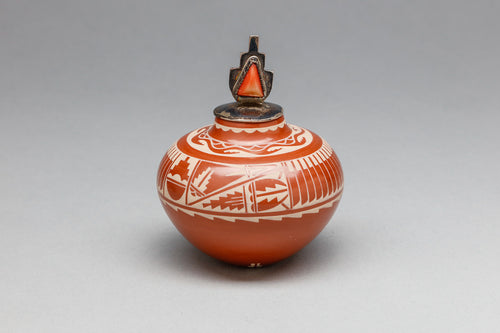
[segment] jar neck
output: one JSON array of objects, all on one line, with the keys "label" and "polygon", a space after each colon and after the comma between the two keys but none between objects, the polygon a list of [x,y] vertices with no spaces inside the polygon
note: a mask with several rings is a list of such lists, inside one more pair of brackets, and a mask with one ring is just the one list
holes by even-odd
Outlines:
[{"label": "jar neck", "polygon": [[287,125],[283,116],[279,117],[279,118],[265,122],[251,123],[226,120],[216,117],[214,125],[208,130],[208,134],[214,138],[223,141],[271,141],[283,139],[291,135],[292,131],[290,127]]}]

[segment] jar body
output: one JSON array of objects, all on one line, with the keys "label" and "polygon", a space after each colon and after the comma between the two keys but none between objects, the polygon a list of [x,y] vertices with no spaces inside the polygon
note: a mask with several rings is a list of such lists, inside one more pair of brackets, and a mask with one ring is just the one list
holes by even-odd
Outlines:
[{"label": "jar body", "polygon": [[214,125],[201,128],[184,136],[170,148],[160,164],[157,181],[158,191],[163,207],[178,230],[195,246],[209,255],[226,262],[243,266],[258,267],[276,262],[293,254],[313,240],[330,220],[338,205],[343,189],[343,175],[339,160],[329,145],[317,135],[300,127],[286,124],[283,117],[269,122],[256,124],[239,123],[217,119]]}]

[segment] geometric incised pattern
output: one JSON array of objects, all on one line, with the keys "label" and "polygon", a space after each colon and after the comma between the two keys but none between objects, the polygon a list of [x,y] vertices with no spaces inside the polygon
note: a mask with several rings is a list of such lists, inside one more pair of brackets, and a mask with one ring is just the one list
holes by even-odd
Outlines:
[{"label": "geometric incised pattern", "polygon": [[229,154],[233,156],[244,157],[249,157],[257,155],[262,155],[271,156],[296,150],[304,147],[311,143],[312,139],[312,134],[308,131],[302,128],[292,125],[288,125],[292,131],[290,135],[282,139],[266,143],[246,145],[230,143],[226,141],[218,140],[209,135],[210,126],[203,127],[190,133],[187,139],[189,145],[198,150],[208,152],[212,154],[221,156]]},{"label": "geometric incised pattern", "polygon": [[323,142],[323,146],[309,155],[291,160],[271,163],[255,164],[238,164],[224,163],[202,160],[184,153],[175,145],[170,148],[163,160],[158,175],[158,190],[162,203],[175,210],[212,219],[216,218],[234,222],[240,220],[258,222],[260,218],[280,220],[284,217],[300,217],[304,214],[317,212],[322,208],[330,207],[339,200],[343,189],[343,177],[339,162],[329,145]]},{"label": "geometric incised pattern", "polygon": [[[270,125],[247,127],[235,127],[234,124],[229,124],[225,125],[220,123],[220,120],[216,120],[213,125],[216,129],[220,129],[226,132],[241,133],[243,132],[248,133],[253,133],[258,132],[262,133],[279,130],[285,128],[286,124],[283,117],[283,119],[278,119],[276,123]],[[289,125],[287,126],[298,127],[293,125]]]}]

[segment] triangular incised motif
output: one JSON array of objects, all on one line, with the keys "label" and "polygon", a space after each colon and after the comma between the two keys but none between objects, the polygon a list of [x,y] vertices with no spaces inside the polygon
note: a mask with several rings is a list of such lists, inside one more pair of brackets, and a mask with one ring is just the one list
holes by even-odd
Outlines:
[{"label": "triangular incised motif", "polygon": [[264,97],[264,95],[262,87],[258,70],[256,64],[252,64],[249,69],[243,81],[239,87],[237,95],[241,96],[254,97]]}]

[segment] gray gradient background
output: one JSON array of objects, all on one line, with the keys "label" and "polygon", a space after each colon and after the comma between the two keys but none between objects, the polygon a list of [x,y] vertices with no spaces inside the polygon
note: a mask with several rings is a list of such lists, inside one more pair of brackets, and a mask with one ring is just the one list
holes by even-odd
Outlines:
[{"label": "gray gradient background", "polygon": [[[0,1],[0,332],[280,332],[494,332],[500,328],[500,194],[499,190],[500,106],[500,3],[496,1],[247,1],[192,2],[188,1]],[[212,108],[232,100],[227,85],[229,67],[237,65],[240,51],[246,51],[249,33],[261,35],[261,50],[267,54],[267,67],[275,71],[275,85],[269,100],[284,105],[287,121],[312,129],[331,143],[341,159],[345,173],[345,193],[334,219],[317,239],[297,255],[274,266],[255,270],[236,268],[207,257],[185,241],[169,222],[155,194],[156,167],[169,145],[186,132],[212,122]]]}]

